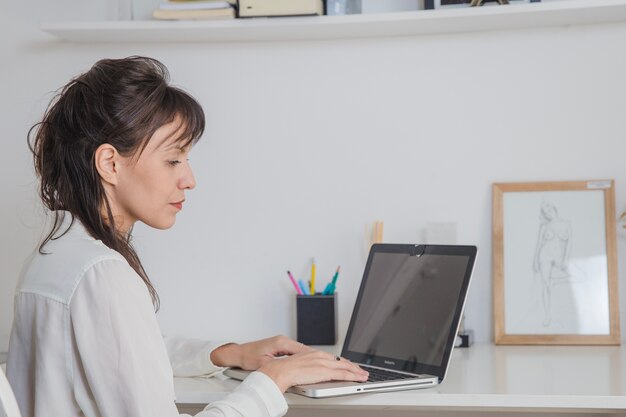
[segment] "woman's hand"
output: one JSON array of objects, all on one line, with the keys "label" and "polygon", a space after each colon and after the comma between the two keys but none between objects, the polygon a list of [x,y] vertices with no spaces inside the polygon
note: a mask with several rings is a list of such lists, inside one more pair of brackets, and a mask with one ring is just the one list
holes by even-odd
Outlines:
[{"label": "woman's hand", "polygon": [[218,366],[238,367],[248,370],[259,370],[271,378],[282,392],[295,385],[308,384],[334,380],[343,381],[367,381],[368,373],[346,359],[340,359],[332,354],[316,350],[284,336],[276,336],[271,338],[243,344],[228,344],[215,349],[211,354],[211,361]]},{"label": "woman's hand", "polygon": [[224,345],[214,350],[211,354],[211,360],[216,366],[233,367],[238,367],[247,370],[256,370],[266,363],[280,356],[291,355],[312,350],[311,348],[301,343],[295,341],[285,336],[276,336],[270,338],[243,344],[230,344]]},{"label": "woman's hand", "polygon": [[258,370],[271,378],[283,393],[290,387],[296,385],[309,384],[334,380],[337,381],[366,381],[368,376],[367,372],[363,370],[355,364],[345,359],[340,359],[329,353],[315,350],[311,350],[304,352],[295,354],[289,357],[269,360]]}]

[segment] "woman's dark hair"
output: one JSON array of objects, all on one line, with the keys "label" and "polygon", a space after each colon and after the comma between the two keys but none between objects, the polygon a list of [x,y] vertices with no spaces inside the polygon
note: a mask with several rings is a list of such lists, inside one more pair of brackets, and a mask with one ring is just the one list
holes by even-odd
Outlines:
[{"label": "woman's dark hair", "polygon": [[56,236],[63,221],[61,209],[70,212],[72,216],[71,223],[77,218],[92,236],[122,255],[145,283],[152,298],[155,309],[159,309],[159,299],[131,242],[131,235],[122,233],[117,230],[112,211],[95,164],[95,152],[99,146],[106,143],[111,145],[123,156],[139,156],[156,130],[179,117],[182,123],[178,139],[183,147],[195,144],[204,131],[205,122],[203,110],[197,101],[184,91],[168,85],[169,75],[167,68],[158,60],[137,56],[121,59],[106,59],[98,61],[89,71],[73,79],[59,91],[48,107],[41,122],[34,125],[28,133],[28,144],[34,156],[34,166],[40,181],[40,196],[45,206],[54,213],[54,225],[38,250],[43,254],[46,243],[63,235]]}]

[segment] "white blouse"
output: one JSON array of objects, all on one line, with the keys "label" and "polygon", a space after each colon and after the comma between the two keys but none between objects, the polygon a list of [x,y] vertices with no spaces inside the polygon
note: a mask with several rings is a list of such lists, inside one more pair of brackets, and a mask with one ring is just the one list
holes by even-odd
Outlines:
[{"label": "white blouse", "polygon": [[[36,251],[25,264],[15,296],[14,322],[10,340],[7,368],[7,376],[17,398],[23,417],[73,416],[100,417],[178,417],[173,384],[173,376],[209,375],[223,370],[210,362],[210,352],[221,344],[193,340],[162,338],[149,293],[145,284],[122,256],[89,235],[77,219],[67,234],[44,245],[45,256]],[[222,400],[208,405],[197,417],[222,416],[271,417],[284,415],[287,410],[285,399],[273,381],[263,373],[254,372],[235,390]],[[69,226],[71,216],[67,212],[61,232]]]}]

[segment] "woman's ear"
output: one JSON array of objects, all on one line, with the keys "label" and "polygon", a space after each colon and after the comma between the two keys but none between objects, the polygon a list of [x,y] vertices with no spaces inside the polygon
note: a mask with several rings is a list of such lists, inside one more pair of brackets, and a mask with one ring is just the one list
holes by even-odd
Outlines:
[{"label": "woman's ear", "polygon": [[118,180],[118,172],[120,156],[115,147],[109,144],[102,144],[96,149],[95,156],[95,166],[102,180],[112,185],[116,185]]}]

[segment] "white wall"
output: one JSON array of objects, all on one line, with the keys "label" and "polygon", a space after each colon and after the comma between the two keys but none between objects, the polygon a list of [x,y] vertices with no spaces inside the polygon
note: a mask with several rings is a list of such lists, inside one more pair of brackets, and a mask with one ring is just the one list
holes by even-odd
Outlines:
[{"label": "white wall", "polygon": [[[208,131],[191,156],[198,183],[174,228],[165,232],[136,227],[136,242],[147,269],[162,297],[159,319],[166,333],[213,339],[244,340],[279,333],[295,336],[293,291],[284,273],[287,268],[302,276],[312,255],[317,258],[320,282],[329,278],[339,263],[343,268],[339,283],[340,331],[345,331],[366,257],[365,226],[374,220],[384,220],[386,242],[420,242],[426,223],[440,221],[458,223],[458,243],[477,244],[481,250],[466,312],[468,325],[482,342],[492,340],[491,221],[491,183],[497,182],[616,178],[618,213],[625,209],[626,105],[626,51],[623,47],[626,24],[400,38],[299,42],[165,45],[81,45],[60,42],[38,31],[37,21],[106,17],[113,12],[83,2],[66,0],[52,5],[14,2],[0,19],[2,84],[0,107],[4,138],[0,182],[3,193],[0,214],[0,351],[6,346],[12,317],[12,294],[21,264],[41,234],[41,209],[37,206],[36,185],[25,140],[27,128],[39,118],[53,91],[100,58],[144,54],[159,58],[170,68],[174,83],[186,88],[202,102],[208,117]],[[620,276],[624,275],[625,246],[619,241]],[[621,282],[622,311],[626,311],[625,284]]]}]

